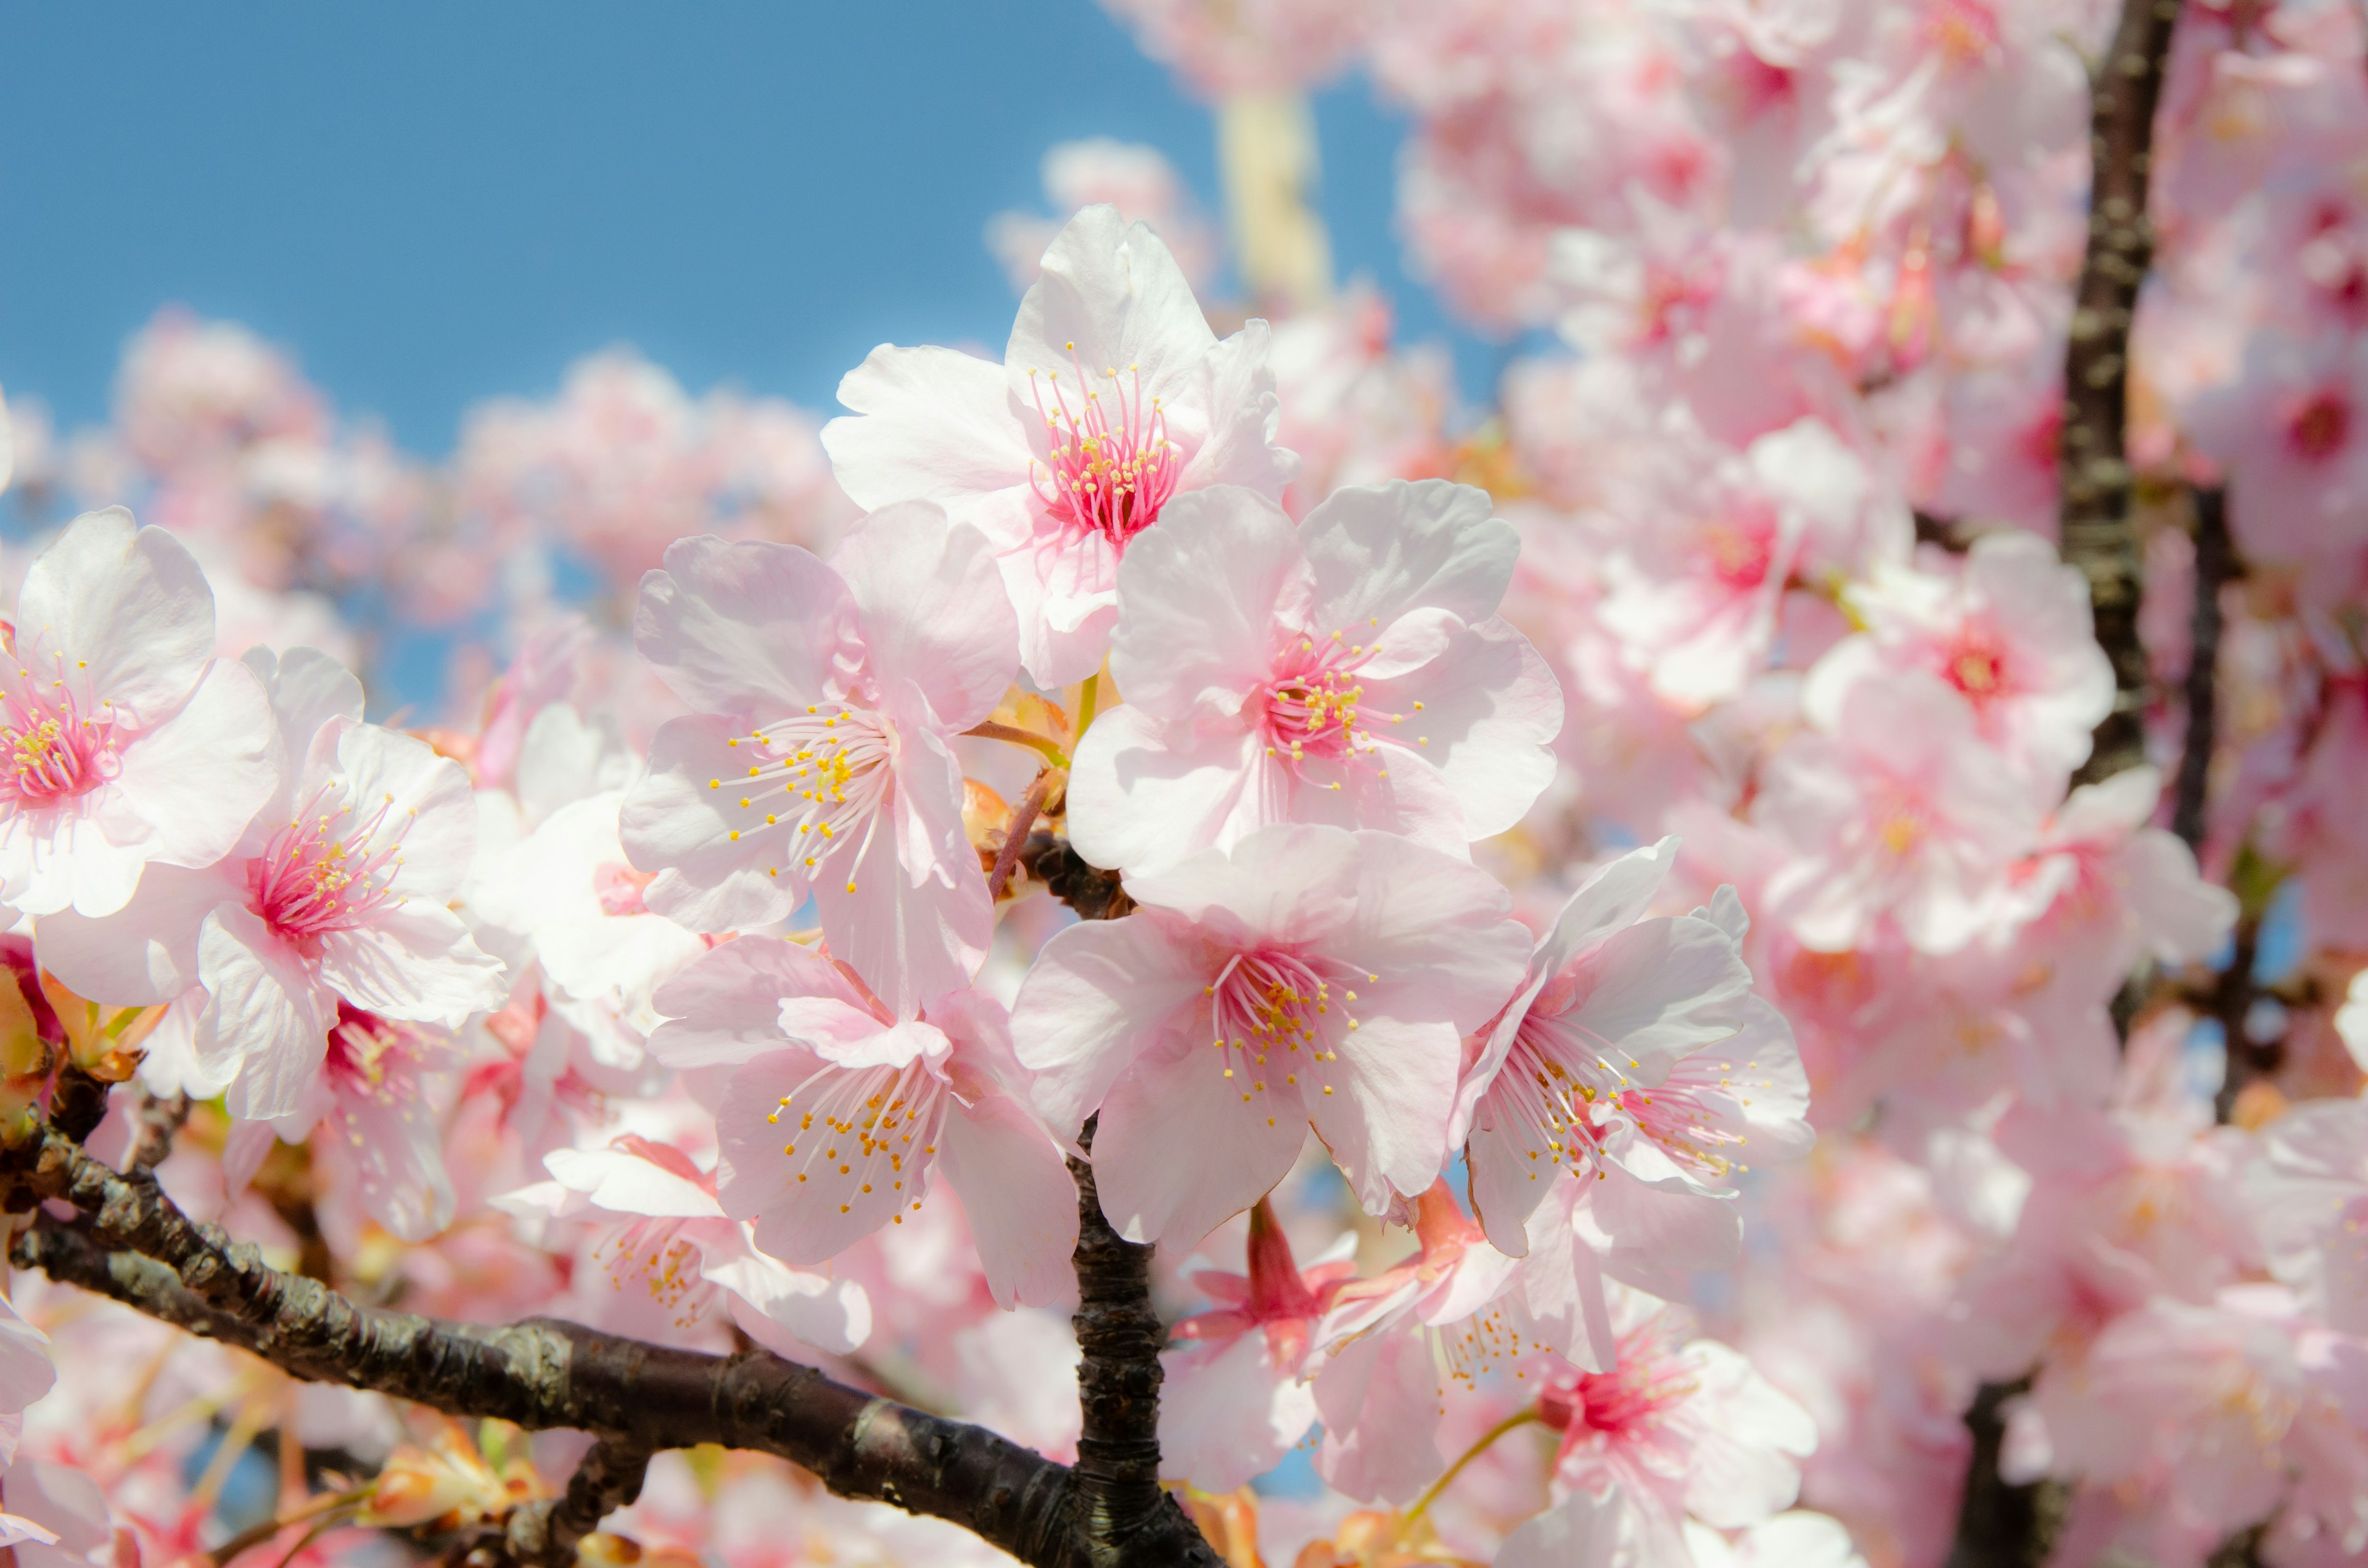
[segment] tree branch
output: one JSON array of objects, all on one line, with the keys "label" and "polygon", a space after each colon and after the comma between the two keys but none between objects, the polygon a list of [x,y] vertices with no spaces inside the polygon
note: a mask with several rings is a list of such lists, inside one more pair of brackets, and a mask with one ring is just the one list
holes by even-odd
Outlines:
[{"label": "tree branch", "polygon": [[575,1562],[577,1544],[596,1531],[609,1514],[633,1502],[640,1494],[650,1457],[648,1450],[602,1438],[582,1458],[562,1496],[513,1508],[496,1551],[481,1549],[461,1558],[467,1568],[477,1568],[481,1552],[486,1568],[507,1563],[524,1568],[569,1568]]},{"label": "tree branch", "polygon": [[[1080,1350],[1078,1383],[1084,1422],[1075,1474],[1089,1532],[1123,1543],[1158,1523],[1162,1513],[1182,1513],[1159,1486],[1158,1395],[1164,1374],[1158,1357],[1167,1334],[1150,1298],[1149,1267],[1153,1246],[1128,1243],[1110,1226],[1099,1202],[1094,1173],[1087,1161],[1072,1157],[1068,1163],[1078,1190],[1079,1236],[1073,1256],[1081,1301],[1074,1321]],[[1089,1118],[1079,1142],[1089,1154],[1096,1122]]]},{"label": "tree branch", "polygon": [[2186,718],[2181,760],[2174,790],[2172,831],[2193,850],[2200,852],[2205,832],[2210,768],[2217,739],[2217,658],[2223,626],[2221,589],[2238,574],[2226,518],[2225,492],[2215,487],[2192,492],[2196,528],[2194,550],[2195,598],[2192,619],[2191,658],[2184,683]]},{"label": "tree branch", "polygon": [[1080,1485],[1069,1470],[981,1427],[942,1419],[835,1382],[817,1370],[761,1351],[722,1357],[652,1345],[547,1319],[496,1328],[458,1325],[354,1304],[318,1281],[269,1269],[254,1248],[188,1219],[146,1175],[119,1176],[51,1130],[8,1153],[9,1177],[33,1199],[68,1201],[82,1218],[71,1225],[40,1214],[12,1247],[13,1259],[191,1331],[248,1350],[297,1377],[381,1392],[463,1416],[497,1418],[530,1429],[570,1427],[596,1433],[616,1455],[711,1444],[772,1453],[807,1469],[833,1492],[953,1521],[1036,1568],[1099,1568],[1110,1564],[1219,1562],[1178,1508],[1154,1509],[1139,1533],[1122,1542],[1091,1538]]},{"label": "tree branch", "polygon": [[2098,639],[2113,665],[2117,685],[2114,708],[2095,732],[2093,752],[2078,776],[2083,782],[2104,778],[2145,761],[2143,712],[2148,676],[2137,625],[2141,587],[2139,553],[2131,510],[2134,485],[2125,449],[2129,335],[2137,294],[2150,265],[2155,238],[2146,209],[2153,124],[2180,0],[2124,0],[2115,33],[2092,81],[2092,182],[2089,238],[2069,329],[2060,464],[2062,553],[2088,576]]}]

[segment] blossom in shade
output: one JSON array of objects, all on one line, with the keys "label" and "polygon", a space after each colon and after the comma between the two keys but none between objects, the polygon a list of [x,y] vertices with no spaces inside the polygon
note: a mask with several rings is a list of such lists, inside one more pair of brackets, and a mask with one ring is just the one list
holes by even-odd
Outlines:
[{"label": "blossom in shade", "polygon": [[970,989],[942,994],[916,1015],[894,1013],[849,968],[791,942],[752,937],[734,940],[698,960],[659,990],[655,1006],[668,1019],[651,1036],[650,1051],[659,1062],[681,1070],[731,1068],[716,1121],[723,1148],[715,1188],[724,1214],[753,1222],[756,1246],[790,1265],[816,1264],[919,1210],[933,1176],[941,1171],[962,1200],[994,1298],[1039,1304],[1064,1298],[1077,1229],[1075,1188],[1060,1153],[1027,1103],[1028,1076],[1016,1061],[1001,1006]]},{"label": "blossom in shade", "polygon": [[480,949],[448,904],[468,875],[474,852],[475,812],[466,771],[412,736],[359,722],[361,689],[340,665],[312,650],[296,650],[283,662],[258,649],[247,676],[267,686],[289,768],[279,792],[255,816],[232,855],[199,871],[158,868],[124,908],[99,919],[65,912],[39,921],[35,945],[42,964],[92,1000],[129,1006],[170,1001],[197,985],[204,992],[193,1044],[199,1064],[228,1089],[227,1106],[235,1117],[273,1119],[300,1110],[306,1086],[321,1068],[343,1003],[386,1019],[454,1027],[505,1000],[501,964]]},{"label": "blossom in shade", "polygon": [[1032,679],[1049,689],[1093,674],[1106,652],[1116,612],[1116,570],[1130,543],[1158,522],[1174,495],[1216,483],[1240,484],[1278,499],[1298,469],[1294,457],[1274,444],[1278,413],[1263,320],[1218,341],[1167,247],[1142,223],[1128,227],[1110,205],[1081,210],[1055,237],[1020,305],[1002,366],[951,348],[880,347],[841,382],[838,397],[854,414],[830,422],[822,434],[840,486],[861,506],[876,508],[916,498],[940,504],[956,522],[975,525],[990,540],[1019,619],[1019,655]]},{"label": "blossom in shade", "polygon": [[917,502],[872,514],[825,562],[798,547],[705,538],[678,540],[644,581],[634,630],[643,653],[696,714],[666,722],[654,739],[649,770],[624,800],[621,841],[633,868],[655,875],[640,892],[642,904],[698,932],[719,933],[779,922],[813,895],[827,939],[900,1009],[965,986],[983,958],[993,926],[984,875],[962,825],[962,778],[948,738],[988,717],[1009,683],[1015,662],[1013,616],[984,537]]},{"label": "blossom in shade", "polygon": [[1070,1134],[1099,1111],[1094,1159],[1104,1212],[1129,1240],[1190,1244],[1269,1191],[1291,1167],[1312,1123],[1369,1213],[1425,1190],[1444,1163],[1462,1038],[1495,1013],[1520,981],[1526,939],[1498,883],[1465,862],[1388,834],[1315,825],[1271,826],[1127,884],[1141,909],[1122,920],[1079,925],[1053,936],[1020,989],[1013,1023],[1022,1062],[1038,1074],[1035,1101],[1057,1133]]},{"label": "blossom in shade", "polygon": [[706,1324],[722,1310],[748,1336],[784,1355],[804,1355],[806,1346],[841,1355],[858,1348],[871,1336],[870,1298],[861,1284],[786,1266],[755,1249],[746,1223],[726,1218],[717,1198],[716,1176],[672,1144],[625,1132],[600,1148],[554,1150],[542,1159],[552,1180],[529,1186],[495,1200],[512,1213],[599,1222],[600,1232],[591,1254],[598,1274],[593,1285],[622,1297],[622,1311],[599,1314],[663,1337]]},{"label": "blossom in shade", "polygon": [[1497,613],[1519,548],[1513,528],[1491,517],[1486,493],[1436,480],[1339,490],[1294,527],[1277,504],[1250,491],[1221,486],[1177,500],[1167,527],[1133,551],[1120,572],[1120,611],[1110,669],[1127,702],[1099,716],[1078,744],[1067,801],[1072,842],[1094,863],[1135,872],[1165,865],[1283,821],[1391,830],[1450,853],[1514,825],[1554,775],[1551,744],[1562,722],[1562,693],[1541,655]]},{"label": "blossom in shade", "polygon": [[1316,1400],[1306,1376],[1325,1312],[1355,1278],[1352,1234],[1302,1270],[1267,1201],[1251,1208],[1244,1275],[1205,1268],[1190,1276],[1194,1288],[1222,1304],[1177,1323],[1170,1334],[1179,1344],[1162,1357],[1165,1373],[1160,1406],[1162,1466],[1209,1492],[1229,1491],[1274,1467],[1316,1420]]},{"label": "blossom in shade", "polygon": [[442,1153],[448,1085],[459,1075],[460,1052],[421,1028],[374,1016],[339,999],[319,1072],[306,1084],[298,1108],[281,1117],[234,1123],[223,1151],[224,1183],[233,1190],[246,1186],[275,1141],[298,1145],[319,1136],[315,1158],[341,1162],[366,1212],[398,1240],[418,1243],[441,1232],[455,1217],[456,1197]]},{"label": "blossom in shade", "polygon": [[205,867],[226,854],[274,787],[270,708],[250,671],[214,657],[214,599],[194,558],[164,529],[136,527],[129,512],[115,508],[81,515],[28,567],[0,660],[0,901],[37,916],[66,909],[104,916],[124,907],[147,865]]},{"label": "blossom in shade", "polygon": [[1493,1026],[1458,1095],[1475,1208],[1496,1246],[1517,1256],[1527,1253],[1526,1225],[1548,1188],[1566,1175],[1588,1191],[1588,1222],[1608,1236],[1615,1271],[1648,1286],[1729,1261],[1737,1227],[1729,1178],[1748,1159],[1796,1156],[1808,1149],[1807,1085],[1784,1017],[1750,992],[1751,975],[1739,952],[1746,921],[1732,888],[1691,915],[1643,918],[1676,858],[1674,838],[1611,861],[1577,892],[1536,946],[1524,986]]}]

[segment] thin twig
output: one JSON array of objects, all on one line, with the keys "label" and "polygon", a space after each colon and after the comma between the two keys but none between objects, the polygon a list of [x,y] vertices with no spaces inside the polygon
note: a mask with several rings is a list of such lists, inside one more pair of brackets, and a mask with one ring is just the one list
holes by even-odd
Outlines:
[{"label": "thin twig", "polygon": [[1040,770],[1009,818],[1001,845],[987,880],[990,900],[999,900],[1019,863],[1032,826],[1046,800],[1057,772],[1049,767]]}]

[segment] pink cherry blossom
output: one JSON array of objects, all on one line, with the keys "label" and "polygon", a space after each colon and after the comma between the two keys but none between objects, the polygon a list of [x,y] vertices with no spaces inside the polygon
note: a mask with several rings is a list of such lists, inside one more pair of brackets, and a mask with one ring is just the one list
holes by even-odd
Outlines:
[{"label": "pink cherry blossom", "polygon": [[362,1206],[389,1233],[403,1241],[424,1241],[447,1228],[456,1213],[456,1195],[443,1158],[444,1119],[461,1058],[451,1045],[417,1028],[371,1015],[339,999],[318,1074],[304,1087],[299,1108],[283,1116],[235,1125],[222,1153],[226,1185],[245,1187],[275,1142],[302,1145],[318,1135],[321,1147],[315,1157],[348,1166]]},{"label": "pink cherry blossom", "polygon": [[359,722],[361,692],[352,677],[324,656],[302,649],[281,663],[260,652],[252,660],[268,686],[289,775],[227,858],[201,870],[165,869],[143,880],[130,904],[99,919],[67,912],[45,916],[36,935],[43,962],[87,996],[131,1006],[171,1000],[196,986],[203,993],[193,1044],[198,1062],[217,1083],[227,1083],[233,1115],[270,1119],[298,1111],[345,1004],[388,1019],[455,1027],[504,1000],[501,970],[446,905],[469,875],[476,818],[466,772],[414,737]]},{"label": "pink cherry blossom", "polygon": [[1815,667],[1803,697],[1812,720],[1831,729],[1852,684],[1907,668],[1926,670],[1955,690],[1973,711],[1978,733],[2016,767],[2039,779],[2060,776],[2086,759],[2090,733],[2112,705],[2112,672],[2092,632],[2087,582],[2075,568],[2060,564],[2046,542],[2027,534],[2001,530],[1976,540],[1956,581],[1908,567],[1879,568],[1870,584],[1851,594],[1851,605],[1871,629],[1829,651]]},{"label": "pink cherry blossom", "polygon": [[1334,1248],[1303,1272],[1267,1202],[1250,1209],[1246,1275],[1204,1268],[1191,1275],[1192,1287],[1224,1304],[1175,1324],[1170,1334],[1183,1343],[1165,1355],[1159,1431],[1164,1465],[1208,1492],[1229,1491],[1274,1467],[1316,1420],[1316,1400],[1306,1375],[1320,1321],[1336,1297],[1355,1277],[1355,1267]]},{"label": "pink cherry blossom", "polygon": [[1019,291],[1036,283],[1045,253],[1069,219],[1090,205],[1110,204],[1126,224],[1143,223],[1159,236],[1194,291],[1206,290],[1221,256],[1221,237],[1201,211],[1182,176],[1156,147],[1099,137],[1053,144],[1043,155],[1041,176],[1045,199],[1060,217],[1050,220],[1017,210],[999,213],[987,224],[985,242]]},{"label": "pink cherry blossom", "polygon": [[1654,1554],[1684,1562],[1681,1526],[1687,1517],[1718,1528],[1755,1525],[1789,1507],[1798,1494],[1800,1460],[1816,1447],[1816,1428],[1805,1410],[1767,1382],[1741,1355],[1715,1340],[1686,1337],[1681,1313],[1665,1309],[1622,1334],[1617,1366],[1600,1373],[1548,1367],[1536,1405],[1541,1420],[1561,1434],[1555,1470],[1564,1484],[1600,1496],[1615,1486],[1637,1512],[1641,1536]]},{"label": "pink cherry blossom", "polygon": [[1019,658],[1038,685],[1051,688],[1093,674],[1106,652],[1116,614],[1116,570],[1130,542],[1158,520],[1171,496],[1214,483],[1241,484],[1278,499],[1298,466],[1274,441],[1277,416],[1265,322],[1256,320],[1220,343],[1166,246],[1142,224],[1128,228],[1110,206],[1081,210],[1055,238],[1019,312],[1002,368],[951,348],[881,347],[841,383],[839,397],[854,415],[832,421],[822,436],[841,487],[869,508],[917,498],[940,504],[956,523],[974,525],[990,541],[1018,617]]},{"label": "pink cherry blossom", "polygon": [[1814,949],[1839,950],[1859,945],[1889,922],[1918,949],[1942,954],[1962,948],[1979,933],[1999,897],[2009,860],[2030,843],[2038,830],[2038,808],[2016,780],[1990,765],[1969,710],[1936,675],[1911,668],[1853,683],[1839,701],[1830,730],[1803,733],[1770,758],[1753,819],[1789,851],[1790,858],[1767,887],[1767,911]]},{"label": "pink cherry blossom", "polygon": [[1736,1230],[1729,1175],[1752,1158],[1785,1159],[1806,1152],[1806,1085],[1783,1016],[1749,993],[1750,974],[1738,951],[1745,923],[1731,888],[1711,907],[1685,916],[1640,919],[1676,858],[1673,839],[1609,864],[1575,893],[1536,949],[1524,986],[1493,1026],[1459,1093],[1459,1126],[1467,1128],[1474,1205],[1501,1251],[1526,1254],[1525,1224],[1547,1190],[1566,1174],[1589,1191],[1588,1224],[1609,1238],[1612,1272],[1637,1283],[1665,1285],[1691,1267],[1717,1267],[1731,1258]]},{"label": "pink cherry blossom", "polygon": [[919,1210],[934,1173],[940,1171],[962,1199],[996,1301],[1062,1300],[1076,1229],[1076,1192],[1058,1152],[1027,1104],[1028,1076],[1013,1055],[1008,1021],[998,1005],[969,989],[940,994],[916,1015],[896,1015],[847,967],[791,943],[752,936],[723,945],[660,988],[655,1006],[669,1017],[651,1038],[651,1054],[675,1069],[733,1068],[716,1120],[723,1147],[716,1190],[725,1214],[753,1221],[756,1246],[790,1264],[823,1263],[864,1236]]},{"label": "pink cherry blossom", "polygon": [[641,893],[645,907],[698,931],[718,933],[780,921],[812,894],[833,947],[872,979],[889,1003],[904,1009],[965,986],[984,956],[993,925],[984,876],[962,827],[962,778],[948,740],[989,714],[1009,683],[1015,659],[1012,613],[983,537],[923,503],[875,513],[825,562],[798,547],[702,539],[677,541],[644,582],[635,633],[643,653],[699,715],[668,722],[655,738],[649,770],[622,805],[622,843],[633,867],[655,875]]},{"label": "pink cherry blossom", "polygon": [[163,529],[136,528],[129,513],[113,508],[79,517],[27,570],[0,664],[0,900],[35,915],[72,909],[91,916],[112,915],[131,899],[144,866],[206,867],[225,854],[273,788],[270,710],[249,671],[214,658],[213,600],[195,560]]},{"label": "pink cherry blossom", "polygon": [[1127,885],[1141,909],[1121,921],[1072,926],[1048,941],[1014,1006],[1020,1061],[1039,1074],[1034,1096],[1049,1124],[1065,1135],[1099,1111],[1095,1163],[1104,1210],[1128,1239],[1190,1244],[1269,1190],[1291,1166],[1312,1124],[1370,1214],[1426,1188],[1444,1164],[1461,1037],[1497,1010],[1519,980],[1524,937],[1495,881],[1457,859],[1383,833],[1294,824],[1263,829]]},{"label": "pink cherry blossom", "polygon": [[1171,864],[1204,847],[1229,848],[1269,824],[1305,821],[1391,831],[1452,853],[1516,824],[1554,774],[1549,744],[1561,722],[1561,694],[1541,656],[1496,613],[1518,548],[1512,528],[1489,517],[1484,494],[1432,480],[1338,491],[1294,528],[1273,502],[1229,486],[1178,498],[1170,527],[1133,551],[1120,574],[1120,620],[1110,667],[1127,704],[1100,716],[1077,746],[1068,803],[1072,841],[1094,863],[1137,871]]},{"label": "pink cherry blossom", "polygon": [[716,1179],[674,1145],[624,1133],[601,1149],[557,1149],[543,1158],[552,1178],[496,1200],[516,1213],[542,1213],[560,1220],[610,1216],[592,1251],[595,1288],[625,1297],[627,1332],[652,1317],[676,1330],[697,1329],[723,1308],[746,1334],[786,1355],[804,1355],[806,1346],[837,1353],[853,1351],[871,1336],[870,1300],[860,1284],[788,1267],[755,1248],[747,1223],[727,1218],[717,1198]]}]

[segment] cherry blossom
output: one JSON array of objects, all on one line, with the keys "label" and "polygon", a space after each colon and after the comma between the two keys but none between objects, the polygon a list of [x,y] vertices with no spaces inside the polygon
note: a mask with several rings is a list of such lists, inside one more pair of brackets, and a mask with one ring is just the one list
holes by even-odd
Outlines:
[{"label": "cherry blossom", "polygon": [[822,434],[840,485],[861,505],[877,509],[905,500],[931,500],[988,537],[1019,620],[1019,658],[1039,686],[1054,687],[1092,675],[1105,653],[1116,614],[1116,569],[1130,542],[1157,521],[1173,495],[1217,483],[1244,485],[1278,499],[1297,469],[1295,459],[1274,444],[1277,415],[1265,322],[1253,321],[1222,342],[1213,335],[1168,249],[1143,224],[1127,227],[1111,206],[1082,210],[1045,251],[1041,276],[1023,299],[1001,369],[952,348],[881,347],[840,384],[839,397],[854,415],[833,421]]},{"label": "cherry blossom", "polygon": [[199,871],[166,870],[144,879],[131,903],[98,919],[73,912],[46,915],[36,935],[43,963],[92,998],[131,1005],[170,1001],[195,986],[204,995],[192,1046],[201,1068],[227,1091],[233,1114],[264,1120],[297,1112],[345,1004],[388,1019],[456,1026],[503,1000],[502,971],[445,904],[466,878],[473,852],[474,815],[466,772],[414,737],[359,722],[359,686],[327,657],[302,649],[282,663],[260,653],[250,661],[268,688],[288,774],[228,857]]},{"label": "cherry blossom", "polygon": [[618,1293],[640,1315],[655,1316],[676,1330],[695,1328],[723,1308],[743,1333],[788,1355],[803,1354],[805,1346],[837,1352],[854,1351],[870,1337],[870,1299],[860,1284],[788,1267],[755,1248],[746,1223],[727,1219],[717,1199],[716,1177],[671,1144],[626,1132],[603,1148],[556,1150],[543,1157],[551,1180],[518,1189],[496,1200],[515,1212],[567,1220],[610,1216],[592,1251],[594,1287]]},{"label": "cherry blossom", "polygon": [[654,874],[640,892],[643,907],[713,935],[783,919],[811,893],[834,946],[904,1008],[963,987],[983,958],[993,923],[983,875],[962,827],[962,778],[948,740],[991,712],[1013,674],[1013,620],[982,535],[923,503],[873,514],[825,563],[799,547],[703,539],[677,541],[644,582],[635,636],[644,654],[699,715],[667,722],[653,743],[649,770],[623,801],[621,840],[633,869]]},{"label": "cherry blossom", "polygon": [[725,1214],[753,1221],[756,1247],[791,1265],[823,1263],[865,1235],[918,1211],[937,1171],[962,1195],[997,1302],[1055,1301],[1067,1290],[1066,1263],[1076,1242],[1076,1203],[1059,1153],[1028,1106],[1029,1076],[1015,1058],[1003,1009],[969,989],[939,995],[916,1016],[894,1014],[850,969],[791,943],[750,936],[723,946],[660,988],[655,1005],[668,1018],[651,1038],[652,1055],[675,1069],[733,1068],[716,1115],[723,1151],[715,1187]]},{"label": "cherry blossom", "polygon": [[[1142,909],[1123,921],[1072,927],[1047,942],[1014,1007],[1019,1061],[1038,1074],[1034,1099],[1050,1125],[1065,1135],[1099,1112],[1096,1165],[1105,1211],[1130,1240],[1190,1243],[1256,1201],[1287,1172],[1312,1124],[1370,1214],[1426,1188],[1443,1165],[1460,1039],[1496,1010],[1519,979],[1520,936],[1501,887],[1452,857],[1379,832],[1293,824],[1266,828],[1128,884]],[[1180,1135],[1192,1157],[1164,1158]]]},{"label": "cherry blossom", "polygon": [[1095,863],[1146,871],[1210,847],[1229,848],[1269,824],[1302,821],[1388,830],[1452,854],[1518,822],[1553,774],[1548,744],[1561,722],[1561,695],[1536,651],[1496,614],[1518,547],[1511,528],[1489,517],[1483,494],[1436,481],[1338,490],[1294,528],[1276,505],[1250,492],[1224,486],[1178,499],[1172,526],[1133,552],[1120,573],[1120,619],[1110,667],[1127,704],[1101,716],[1077,745],[1068,804],[1074,843]]},{"label": "cherry blossom", "polygon": [[171,536],[113,508],[81,516],[28,568],[6,637],[9,658],[0,664],[0,729],[10,770],[0,781],[0,900],[35,915],[72,909],[90,917],[113,915],[131,898],[147,864],[201,869],[228,852],[273,787],[270,710],[249,671],[214,658],[213,600],[196,562]]}]

